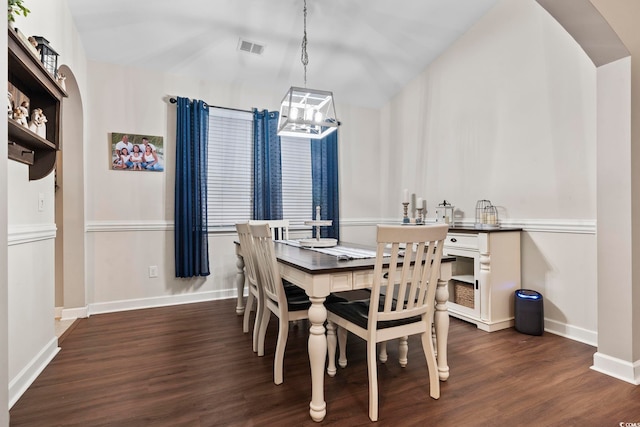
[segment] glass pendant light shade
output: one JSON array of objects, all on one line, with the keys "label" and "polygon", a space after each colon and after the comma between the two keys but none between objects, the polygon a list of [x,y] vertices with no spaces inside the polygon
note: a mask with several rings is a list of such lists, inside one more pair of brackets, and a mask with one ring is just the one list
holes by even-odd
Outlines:
[{"label": "glass pendant light shade", "polygon": [[323,138],[336,130],[339,124],[335,113],[335,109],[332,92],[327,91],[296,87],[291,87],[281,102],[278,126],[278,135],[283,136],[306,137],[304,138],[318,139]]}]

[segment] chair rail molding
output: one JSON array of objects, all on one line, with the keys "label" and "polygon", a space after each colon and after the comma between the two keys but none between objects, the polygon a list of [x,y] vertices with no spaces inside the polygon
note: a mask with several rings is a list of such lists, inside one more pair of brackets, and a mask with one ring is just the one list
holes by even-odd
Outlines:
[{"label": "chair rail molding", "polygon": [[141,221],[88,221],[86,225],[86,232],[114,232],[137,231],[169,231],[174,229],[174,225],[173,221],[165,221],[151,220]]},{"label": "chair rail molding", "polygon": [[[596,219],[515,219],[500,219],[500,225],[523,228],[523,231],[530,232],[565,233],[574,234],[596,234]],[[174,229],[174,221],[161,221],[154,220],[150,221],[87,221],[86,232],[113,232],[136,231],[170,231]],[[340,218],[341,227],[359,227],[374,226],[378,224],[392,224],[399,223],[400,218],[372,218]],[[209,229],[211,234],[235,234],[235,230],[231,227]],[[474,219],[457,220],[455,225],[473,227]],[[434,218],[427,218],[426,223],[434,223]],[[11,226],[9,232],[11,241]],[[298,229],[293,226],[293,230]]]},{"label": "chair rail molding", "polygon": [[8,246],[23,244],[46,240],[55,239],[57,231],[56,223],[49,223],[47,224],[36,224],[14,225],[9,225],[7,234]]},{"label": "chair rail molding", "polygon": [[[505,219],[500,221],[500,224],[508,227],[518,227],[527,232],[569,233],[572,234],[596,234],[596,219]],[[359,226],[373,226],[379,224],[396,224],[400,223],[401,217],[396,218],[353,218],[341,219],[341,225],[346,227]],[[463,219],[456,221],[456,226],[474,227],[474,219]],[[435,223],[434,218],[426,218],[426,224]]]}]

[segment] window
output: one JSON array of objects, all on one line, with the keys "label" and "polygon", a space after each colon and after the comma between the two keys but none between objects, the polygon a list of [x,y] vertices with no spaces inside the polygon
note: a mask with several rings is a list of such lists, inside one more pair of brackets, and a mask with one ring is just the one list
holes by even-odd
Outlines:
[{"label": "window", "polygon": [[207,222],[209,227],[218,227],[231,226],[238,222],[246,221],[251,219],[252,209],[252,152],[253,114],[219,108],[210,108],[209,120],[207,184],[208,198],[207,204],[208,214]]},{"label": "window", "polygon": [[313,210],[311,164],[311,143],[310,139],[305,139],[289,137],[281,137],[281,151],[283,206],[283,217],[290,220],[291,226],[304,225],[304,220],[311,220]]},{"label": "window", "polygon": [[[253,113],[210,107],[208,145],[208,226],[212,229],[233,226],[236,222],[252,220],[253,182],[252,172],[253,148]],[[303,226],[305,220],[311,220],[313,211],[312,202],[311,161],[310,140],[286,137],[281,139],[282,184],[283,192],[283,217],[289,219],[292,226]]]}]

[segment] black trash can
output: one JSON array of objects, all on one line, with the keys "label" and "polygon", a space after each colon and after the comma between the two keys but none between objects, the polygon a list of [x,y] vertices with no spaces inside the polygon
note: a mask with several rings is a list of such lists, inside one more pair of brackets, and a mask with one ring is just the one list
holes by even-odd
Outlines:
[{"label": "black trash can", "polygon": [[515,325],[515,329],[520,332],[531,335],[542,335],[544,331],[544,317],[543,298],[542,294],[532,290],[524,289],[520,289],[515,291],[514,297],[515,301],[514,307]]}]

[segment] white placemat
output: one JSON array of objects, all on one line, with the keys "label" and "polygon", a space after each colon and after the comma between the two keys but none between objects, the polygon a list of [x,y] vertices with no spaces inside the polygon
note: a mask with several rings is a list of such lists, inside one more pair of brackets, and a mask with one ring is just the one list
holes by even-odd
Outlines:
[{"label": "white placemat", "polygon": [[[334,256],[343,259],[357,259],[376,258],[376,251],[364,249],[348,247],[346,246],[338,245],[330,248],[315,248],[305,247],[304,249],[310,250]],[[278,242],[287,244],[292,246],[301,247],[299,241],[295,240],[278,240]]]}]

